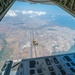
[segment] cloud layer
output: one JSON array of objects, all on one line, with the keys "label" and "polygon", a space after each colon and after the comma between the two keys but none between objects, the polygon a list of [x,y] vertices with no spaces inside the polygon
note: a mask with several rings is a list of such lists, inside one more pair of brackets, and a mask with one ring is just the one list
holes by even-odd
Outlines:
[{"label": "cloud layer", "polygon": [[13,17],[17,16],[16,12],[11,10],[10,9],[6,15],[7,16]]},{"label": "cloud layer", "polygon": [[13,10],[9,10],[7,14],[6,15],[6,16],[13,17],[19,16],[19,14],[24,15],[30,15],[30,17],[36,16],[40,16],[48,14],[46,13],[48,12],[39,11],[35,11],[29,10],[31,11],[25,11]]}]

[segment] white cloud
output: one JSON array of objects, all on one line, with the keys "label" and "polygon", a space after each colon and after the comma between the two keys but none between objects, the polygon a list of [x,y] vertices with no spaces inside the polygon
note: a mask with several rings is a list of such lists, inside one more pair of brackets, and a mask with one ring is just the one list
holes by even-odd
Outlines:
[{"label": "white cloud", "polygon": [[28,14],[33,14],[33,11],[21,11],[23,15]]},{"label": "white cloud", "polygon": [[26,11],[14,10],[9,10],[7,14],[5,15],[7,16],[14,17],[20,15],[18,14],[25,15],[30,15],[30,17],[40,16],[48,14],[46,13],[48,12],[39,11],[35,11],[29,10],[31,11]]},{"label": "white cloud", "polygon": [[33,14],[33,11],[28,11],[29,14]]},{"label": "white cloud", "polygon": [[34,14],[36,14],[40,16],[42,15],[46,15],[46,12],[39,11],[41,12],[34,12]]},{"label": "white cloud", "polygon": [[29,14],[25,11],[22,11],[23,16],[25,14]]},{"label": "white cloud", "polygon": [[12,10],[9,10],[7,14],[5,15],[8,16],[13,17],[17,16],[16,12]]},{"label": "white cloud", "polygon": [[34,14],[39,16],[44,15],[46,15],[47,12],[38,11],[34,11],[30,10],[31,11],[22,11],[23,16],[25,14]]}]

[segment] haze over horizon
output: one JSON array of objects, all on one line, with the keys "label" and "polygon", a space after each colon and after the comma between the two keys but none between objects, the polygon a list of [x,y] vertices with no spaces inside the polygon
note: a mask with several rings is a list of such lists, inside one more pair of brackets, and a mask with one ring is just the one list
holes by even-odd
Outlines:
[{"label": "haze over horizon", "polygon": [[69,14],[57,6],[51,5],[36,4],[31,4],[23,2],[18,2],[18,1],[14,3],[14,4],[8,12],[5,17],[2,21],[2,22],[0,23],[5,22],[5,19],[8,23],[10,20],[14,22],[12,23],[15,23],[15,20],[20,22],[25,23],[26,19],[29,20],[27,19],[31,20],[29,19],[34,19],[38,18],[50,21],[50,23],[54,24],[55,25],[63,26],[68,27],[74,29],[75,29],[75,25],[74,27],[75,23],[75,18],[73,17]]}]

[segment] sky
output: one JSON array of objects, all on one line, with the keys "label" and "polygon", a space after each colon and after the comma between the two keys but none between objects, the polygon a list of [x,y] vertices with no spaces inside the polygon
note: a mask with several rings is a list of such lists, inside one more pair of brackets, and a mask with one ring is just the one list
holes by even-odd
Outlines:
[{"label": "sky", "polygon": [[32,4],[23,2],[18,2],[17,0],[8,12],[5,17],[5,18],[10,17],[19,17],[20,15],[21,19],[23,17],[24,19],[24,15],[26,19],[27,14],[31,19],[33,17],[44,16],[44,18],[46,18],[56,24],[60,25],[61,26],[65,26],[70,28],[75,29],[75,18],[63,10],[57,6],[53,5],[49,5],[39,4]]}]

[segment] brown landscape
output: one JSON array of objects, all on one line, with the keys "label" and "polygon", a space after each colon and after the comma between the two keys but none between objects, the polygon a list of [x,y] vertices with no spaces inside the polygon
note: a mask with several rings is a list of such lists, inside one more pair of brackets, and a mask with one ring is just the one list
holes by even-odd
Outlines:
[{"label": "brown landscape", "polygon": [[[41,19],[35,19],[37,20],[33,19],[32,20],[31,22],[31,20],[26,20],[26,23],[24,24],[25,23],[21,24],[21,23],[17,26],[11,22],[12,25],[10,25],[10,23],[5,22],[5,24],[3,23],[0,24],[0,62],[1,64],[5,62],[7,60],[16,60],[23,59],[32,58],[39,57],[48,56],[60,54],[62,54],[72,51],[70,50],[73,45],[74,47],[75,41],[75,30],[73,30],[69,28],[65,27],[55,26],[49,25],[49,23],[46,19],[46,21]],[[32,21],[35,20],[34,21],[34,23]],[[39,24],[38,22],[39,20]],[[36,27],[35,25],[36,23]]]}]

